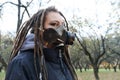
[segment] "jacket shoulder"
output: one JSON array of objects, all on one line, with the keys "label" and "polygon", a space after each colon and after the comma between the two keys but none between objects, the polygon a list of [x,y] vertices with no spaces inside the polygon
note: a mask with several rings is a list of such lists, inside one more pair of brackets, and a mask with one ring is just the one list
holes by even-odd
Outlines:
[{"label": "jacket shoulder", "polygon": [[6,74],[6,79],[4,80],[30,80],[34,78],[36,78],[34,66],[33,53],[30,51],[23,51],[25,52],[21,52],[15,57],[13,59],[8,65],[7,71]]}]

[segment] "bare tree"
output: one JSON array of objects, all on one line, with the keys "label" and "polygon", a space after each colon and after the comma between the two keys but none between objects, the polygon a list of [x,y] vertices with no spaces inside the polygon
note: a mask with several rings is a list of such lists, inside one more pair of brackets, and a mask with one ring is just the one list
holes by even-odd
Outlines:
[{"label": "bare tree", "polygon": [[[88,56],[94,71],[94,73],[96,80],[99,80],[99,74],[98,76],[99,68],[100,63],[101,65],[101,59],[103,55],[104,57],[105,51],[105,40],[103,36],[100,37],[100,39],[94,39],[93,41],[93,38],[89,37],[89,40],[87,40],[83,38],[80,36],[80,38],[76,36],[76,37],[79,42],[79,43],[83,49],[85,55]],[[80,39],[81,37],[81,41]]]},{"label": "bare tree", "polygon": [[[21,3],[21,0],[18,0],[18,3],[17,4],[13,2],[8,1],[3,3],[0,5],[0,9],[5,8],[3,6],[7,4],[10,4],[18,7],[18,14],[17,12],[18,16],[17,27],[16,33],[17,32],[22,23],[25,12],[27,13],[28,17],[30,17],[30,15],[28,9],[29,5],[31,4],[33,0],[31,0],[29,3],[28,1],[26,5],[25,5]],[[24,11],[22,12],[21,13],[21,8],[24,8]]]}]

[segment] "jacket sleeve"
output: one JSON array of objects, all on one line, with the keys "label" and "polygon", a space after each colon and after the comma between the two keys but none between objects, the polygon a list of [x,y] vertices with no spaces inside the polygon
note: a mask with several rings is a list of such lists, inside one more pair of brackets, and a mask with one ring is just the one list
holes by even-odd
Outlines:
[{"label": "jacket sleeve", "polygon": [[29,80],[28,77],[25,73],[26,73],[24,69],[24,67],[21,60],[14,60],[10,62],[8,66],[5,78],[5,80]]}]

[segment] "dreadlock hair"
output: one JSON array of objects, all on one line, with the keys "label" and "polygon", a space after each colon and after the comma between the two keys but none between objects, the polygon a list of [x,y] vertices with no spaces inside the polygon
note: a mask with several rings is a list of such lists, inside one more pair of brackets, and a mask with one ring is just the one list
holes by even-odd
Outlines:
[{"label": "dreadlock hair", "polygon": [[[39,74],[37,74],[36,58],[37,55],[39,58],[39,64],[42,75],[42,79],[45,80],[47,80],[47,72],[45,64],[44,54],[42,48],[43,47],[42,42],[43,44],[42,40],[43,42],[42,37],[42,35],[40,34],[44,28],[44,24],[46,17],[46,15],[50,12],[56,12],[60,13],[61,17],[62,15],[63,17],[64,18],[66,23],[67,29],[68,31],[68,24],[66,19],[63,14],[59,11],[53,6],[49,7],[45,9],[41,9],[35,14],[27,21],[22,24],[24,25],[22,25],[17,33],[13,47],[10,57],[10,61],[18,54],[19,50],[21,47],[24,41],[26,36],[31,29],[31,33],[34,33],[35,37],[34,38],[35,47],[34,45],[34,64],[36,72],[36,74],[38,78],[38,80],[39,80]],[[64,52],[67,54],[63,54],[64,58],[65,58],[65,62],[67,65],[70,71],[71,72],[74,79],[74,80],[78,80],[75,72],[72,66],[68,52],[68,49],[66,45],[64,48]]]}]

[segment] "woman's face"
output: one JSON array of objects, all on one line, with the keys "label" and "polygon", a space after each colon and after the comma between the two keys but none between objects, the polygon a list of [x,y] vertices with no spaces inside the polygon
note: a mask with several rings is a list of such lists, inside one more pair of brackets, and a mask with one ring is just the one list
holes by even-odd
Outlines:
[{"label": "woman's face", "polygon": [[55,12],[50,12],[46,15],[46,19],[44,20],[46,20],[44,25],[44,29],[53,28],[53,29],[57,28],[65,23],[65,20],[64,19],[59,13]]}]

